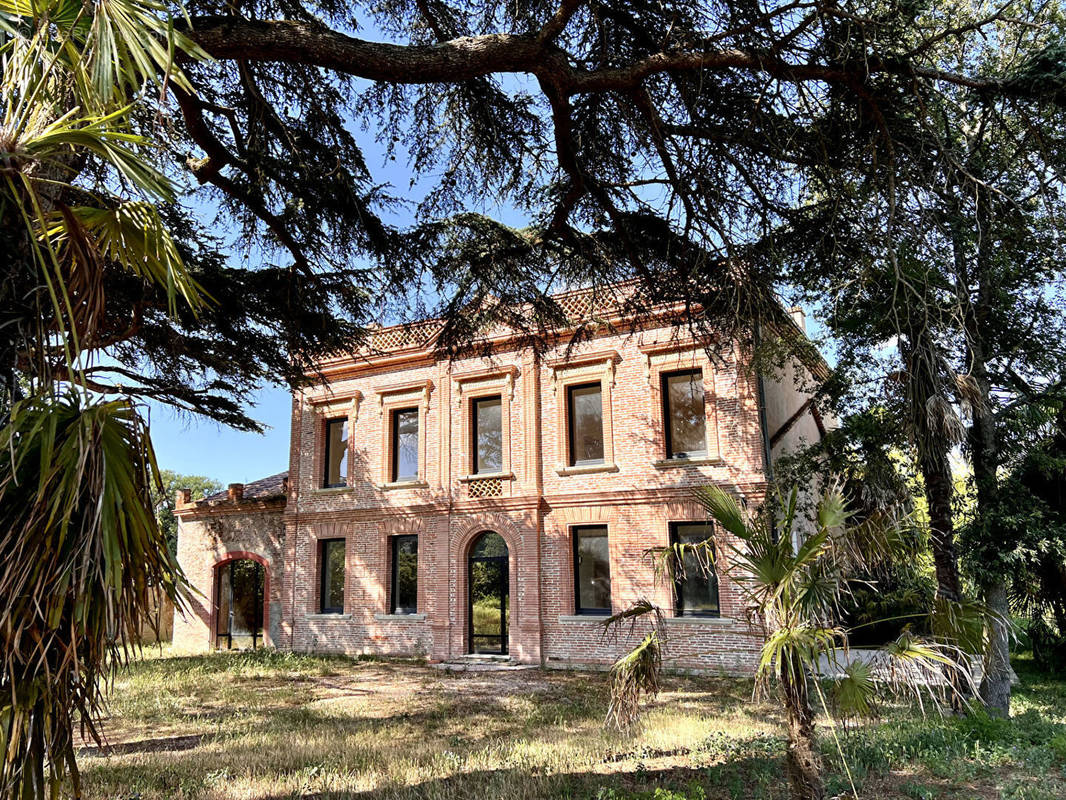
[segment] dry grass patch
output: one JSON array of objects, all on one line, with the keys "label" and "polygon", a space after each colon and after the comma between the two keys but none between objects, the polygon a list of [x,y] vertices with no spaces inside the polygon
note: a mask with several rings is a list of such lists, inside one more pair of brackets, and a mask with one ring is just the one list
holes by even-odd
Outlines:
[{"label": "dry grass patch", "polygon": [[[751,702],[751,681],[716,678],[669,678],[636,735],[625,737],[603,729],[608,687],[604,674],[529,671],[447,673],[419,664],[260,652],[186,657],[148,656],[116,684],[106,731],[111,742],[122,745],[109,755],[84,754],[81,761],[88,800],[292,798],[373,798],[457,800],[503,797],[530,800],[553,798],[688,800],[785,797],[780,719],[773,706]],[[1041,737],[1054,736],[1062,707],[1042,689],[1018,701],[1034,715],[1038,706],[1050,714],[1028,738],[1000,728],[958,727],[956,723],[917,719],[907,710],[893,710],[886,721],[851,735],[846,746],[865,796],[906,798],[1001,797],[1017,800],[1045,800],[1034,789],[1049,787],[1048,770],[1061,772],[1062,762],[1044,759],[1041,773],[1034,772]],[[839,774],[830,780],[843,790]]]}]

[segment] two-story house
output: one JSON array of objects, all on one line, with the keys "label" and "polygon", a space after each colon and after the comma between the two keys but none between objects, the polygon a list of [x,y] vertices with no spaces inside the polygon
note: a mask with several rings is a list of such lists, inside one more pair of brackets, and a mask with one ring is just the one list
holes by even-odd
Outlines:
[{"label": "two-story house", "polygon": [[175,625],[174,642],[181,648],[272,646],[280,649],[423,656],[444,662],[473,654],[503,654],[518,662],[552,666],[609,664],[635,642],[626,636],[604,638],[602,620],[646,597],[667,610],[667,662],[674,667],[734,671],[749,669],[763,640],[749,624],[735,584],[692,567],[674,580],[658,579],[646,551],[659,545],[724,537],[690,498],[689,487],[711,482],[723,485],[752,505],[762,502],[774,458],[803,439],[814,441],[824,432],[821,420],[793,376],[824,375],[824,364],[794,365],[773,378],[754,374],[749,343],[735,342],[703,347],[667,314],[635,331],[608,332],[570,349],[565,337],[538,353],[505,331],[492,339],[491,354],[445,361],[434,354],[435,324],[377,329],[365,353],[319,364],[320,383],[293,396],[289,471],[195,502],[179,491],[179,561],[201,596]]}]

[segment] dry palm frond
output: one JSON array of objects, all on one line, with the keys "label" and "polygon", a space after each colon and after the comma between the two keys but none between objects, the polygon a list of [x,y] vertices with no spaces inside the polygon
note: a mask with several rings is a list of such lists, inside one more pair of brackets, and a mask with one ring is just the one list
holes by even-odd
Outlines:
[{"label": "dry palm frond", "polygon": [[628,622],[628,633],[632,633],[640,620],[650,615],[653,630],[661,635],[661,640],[665,642],[664,627],[664,615],[662,609],[646,598],[640,598],[625,609],[617,613],[607,617],[603,621],[603,636],[616,638]]},{"label": "dry palm frond", "polygon": [[943,441],[953,445],[963,441],[966,433],[965,426],[954,406],[943,396],[937,394],[929,397],[925,404],[925,411],[927,419],[927,427],[932,434]]},{"label": "dry palm frond", "polygon": [[985,398],[973,376],[969,374],[956,374],[955,379],[955,388],[957,397],[964,409],[972,414],[974,410],[980,410],[985,405]]},{"label": "dry palm frond", "polygon": [[611,695],[605,723],[608,727],[621,731],[631,730],[638,720],[642,699],[655,697],[660,689],[661,656],[660,639],[656,632],[652,630],[638,646],[615,662],[611,670]]}]

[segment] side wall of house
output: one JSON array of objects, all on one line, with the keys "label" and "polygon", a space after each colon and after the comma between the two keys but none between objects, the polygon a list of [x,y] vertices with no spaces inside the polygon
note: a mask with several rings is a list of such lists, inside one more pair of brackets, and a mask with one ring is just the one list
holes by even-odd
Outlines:
[{"label": "side wall of house", "polygon": [[175,611],[173,642],[176,649],[183,651],[201,651],[211,648],[214,643],[215,576],[217,568],[228,560],[238,558],[251,558],[263,564],[265,569],[264,620],[265,644],[278,646],[281,640],[284,528],[283,509],[280,504],[264,508],[255,508],[253,504],[234,504],[179,515],[177,556],[180,565],[191,585],[197,590],[185,610]]}]

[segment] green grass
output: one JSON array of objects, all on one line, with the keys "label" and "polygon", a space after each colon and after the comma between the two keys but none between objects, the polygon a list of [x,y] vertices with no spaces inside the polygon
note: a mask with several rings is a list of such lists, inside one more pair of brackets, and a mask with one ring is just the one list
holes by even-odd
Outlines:
[{"label": "green grass", "polygon": [[[115,749],[109,756],[86,751],[80,759],[86,797],[150,800],[157,798],[422,798],[446,800],[465,798],[587,798],[591,800],[700,800],[785,797],[780,719],[772,705],[751,702],[751,681],[716,678],[671,678],[636,735],[626,737],[605,731],[606,675],[556,672],[445,673],[420,664],[259,652],[186,657],[148,656],[115,684],[106,730]],[[841,740],[863,796],[901,798],[1008,798],[1026,800],[1066,797],[1066,687],[1018,664],[1024,683],[1016,692],[1014,720],[921,718],[908,708],[886,708],[880,721],[851,731]],[[833,792],[848,790],[831,739],[824,742]]]}]

